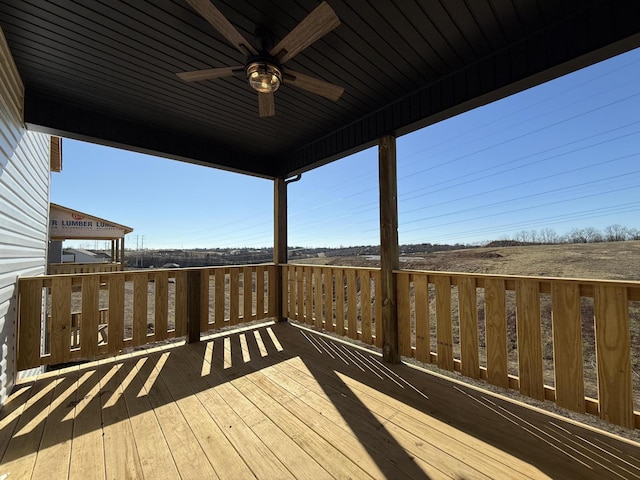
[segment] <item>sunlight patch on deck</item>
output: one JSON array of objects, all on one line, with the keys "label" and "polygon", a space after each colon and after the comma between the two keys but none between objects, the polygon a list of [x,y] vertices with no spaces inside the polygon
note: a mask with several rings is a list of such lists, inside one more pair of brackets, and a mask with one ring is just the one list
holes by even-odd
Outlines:
[{"label": "sunlight patch on deck", "polygon": [[247,344],[246,335],[243,333],[239,335],[239,337],[243,360],[244,363],[248,363],[251,359],[250,352]]},{"label": "sunlight patch on deck", "polygon": [[259,331],[255,329],[254,334],[261,356],[264,357],[268,356],[268,353],[265,346]]},{"label": "sunlight patch on deck", "polygon": [[231,342],[230,337],[225,337],[224,340],[224,359],[223,368],[226,369],[230,368],[233,366],[232,359]]},{"label": "sunlight patch on deck", "polygon": [[206,345],[201,371],[201,377],[209,376],[211,372],[211,365],[213,357],[214,345],[214,341],[208,341]]},{"label": "sunlight patch on deck", "polygon": [[160,373],[170,354],[170,352],[164,352],[158,359],[154,367],[138,393],[136,398],[139,398],[148,394],[156,381]]},{"label": "sunlight patch on deck", "polygon": [[281,344],[277,338],[271,327],[266,328],[266,329],[277,351],[279,352],[283,351],[283,348]]},{"label": "sunlight patch on deck", "polygon": [[[73,382],[64,392],[55,398],[49,407],[50,410],[54,410],[58,408],[73,394],[75,394],[76,390],[94,374],[97,372],[93,371],[89,371],[84,373],[77,383]],[[31,433],[41,422],[42,418],[35,417],[20,430],[14,437],[17,437]],[[54,382],[57,385],[65,380],[61,378]]]},{"label": "sunlight patch on deck", "polygon": [[148,357],[141,357],[137,362],[135,368],[132,368],[131,370],[123,380],[121,386],[121,390],[116,389],[105,403],[103,407],[105,409],[114,406],[121,396],[121,392],[125,392],[133,380],[138,371],[146,362]]}]

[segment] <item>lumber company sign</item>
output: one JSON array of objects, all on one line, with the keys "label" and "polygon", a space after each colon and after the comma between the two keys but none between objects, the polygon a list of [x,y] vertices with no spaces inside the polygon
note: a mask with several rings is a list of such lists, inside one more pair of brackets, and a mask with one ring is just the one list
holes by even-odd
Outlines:
[{"label": "lumber company sign", "polygon": [[52,204],[50,209],[49,232],[50,239],[114,239],[124,237],[125,233],[129,233],[130,229],[121,225],[108,222],[102,219]]}]

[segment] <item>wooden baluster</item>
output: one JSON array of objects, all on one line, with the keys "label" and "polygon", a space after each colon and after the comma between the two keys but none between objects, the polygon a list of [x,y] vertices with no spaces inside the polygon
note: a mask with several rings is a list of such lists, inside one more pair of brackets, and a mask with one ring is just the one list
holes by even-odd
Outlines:
[{"label": "wooden baluster", "polygon": [[518,365],[520,385],[520,392],[524,395],[540,400],[544,400],[544,394],[541,335],[540,298],[538,280],[516,280],[516,319],[518,342]]},{"label": "wooden baluster", "polygon": [[27,280],[19,280],[19,322],[17,356],[17,368],[19,371],[40,366],[40,352],[43,280],[39,279],[29,279]]},{"label": "wooden baluster", "polygon": [[396,273],[397,302],[398,341],[399,351],[401,356],[412,357],[411,333],[410,290],[410,274],[406,273]]},{"label": "wooden baluster", "polygon": [[631,362],[630,353],[630,331],[628,307],[628,293],[626,287],[606,285],[595,285],[594,302],[599,404],[599,411],[601,419],[630,429],[634,427]]},{"label": "wooden baluster", "polygon": [[159,341],[167,339],[168,329],[168,271],[159,271],[155,273],[154,285],[155,303],[155,323],[154,325],[155,339]]},{"label": "wooden baluster", "polygon": [[507,326],[505,289],[504,280],[500,279],[489,278],[485,280],[485,328],[487,359],[487,378],[490,383],[499,387],[507,389],[509,387],[507,355]]},{"label": "wooden baluster", "polygon": [[415,311],[416,331],[416,359],[425,363],[430,363],[430,352],[431,348],[430,343],[429,312],[428,281],[428,276],[425,274],[415,274],[414,279]]},{"label": "wooden baluster", "polygon": [[450,371],[454,371],[453,352],[453,336],[452,325],[451,302],[451,285],[449,276],[434,276],[434,282],[436,286],[436,329],[437,351],[437,362],[439,367]]},{"label": "wooden baluster", "polygon": [[468,377],[476,379],[480,376],[479,360],[478,331],[477,301],[476,292],[475,278],[469,277],[463,277],[458,279],[458,296],[460,327],[461,359],[461,373]]}]

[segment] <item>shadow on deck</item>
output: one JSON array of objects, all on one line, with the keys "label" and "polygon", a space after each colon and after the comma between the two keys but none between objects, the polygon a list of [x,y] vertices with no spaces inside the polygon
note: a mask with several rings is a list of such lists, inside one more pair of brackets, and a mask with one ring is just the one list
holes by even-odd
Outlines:
[{"label": "shadow on deck", "polygon": [[640,478],[640,448],[632,443],[575,424],[493,395],[402,365],[388,366],[375,354],[289,323],[263,325],[216,335],[197,344],[159,347],[111,359],[52,372],[18,384],[0,415],[0,477],[8,473],[10,478],[346,478]]}]

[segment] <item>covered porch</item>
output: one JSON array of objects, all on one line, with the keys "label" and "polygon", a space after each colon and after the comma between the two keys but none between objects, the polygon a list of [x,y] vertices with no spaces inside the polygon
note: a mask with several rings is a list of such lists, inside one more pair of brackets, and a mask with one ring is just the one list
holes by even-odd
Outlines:
[{"label": "covered porch", "polygon": [[[238,267],[107,272],[20,277],[17,286],[17,320],[6,349],[16,371],[88,361],[19,381],[0,413],[1,476],[195,478],[313,478],[317,477],[388,478],[621,478],[640,477],[638,445],[402,364],[417,361],[506,389],[632,430],[640,425],[632,366],[631,313],[638,309],[640,282],[499,276],[401,270],[399,265],[396,154],[396,137],[640,46],[640,18],[637,1],[569,3],[546,0],[519,2],[421,2],[311,2],[181,1],[101,3],[27,2],[12,0],[0,4],[3,56],[10,60],[12,102],[21,127],[271,179],[274,187],[274,263]],[[295,176],[376,144],[378,150],[381,269],[331,268],[287,263],[287,184]],[[255,45],[282,77],[283,90],[257,93],[236,76],[239,62],[255,68]],[[205,84],[183,80],[194,69],[211,74]],[[266,48],[265,28],[289,48]],[[587,372],[583,359],[586,344],[594,356],[595,368]],[[359,349],[321,331],[362,343]],[[277,322],[268,326],[251,325],[267,318]],[[164,344],[185,337],[187,344]]]},{"label": "covered porch", "polygon": [[157,346],[124,355],[56,370],[20,382],[3,410],[0,437],[2,472],[16,478],[417,478],[585,478],[637,478],[640,474],[637,445],[511,400],[407,365],[385,364],[379,354],[295,324],[270,322],[203,337],[200,343]]}]

